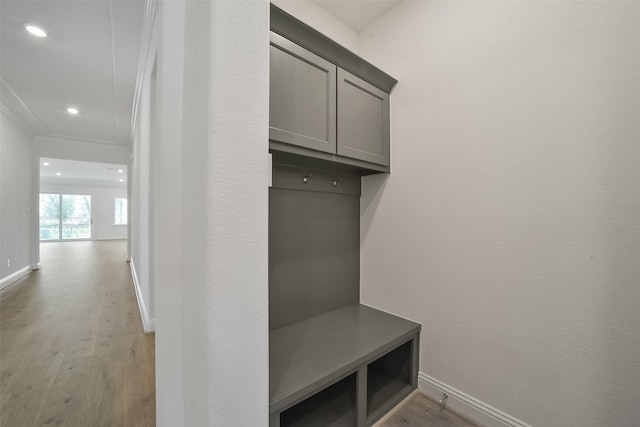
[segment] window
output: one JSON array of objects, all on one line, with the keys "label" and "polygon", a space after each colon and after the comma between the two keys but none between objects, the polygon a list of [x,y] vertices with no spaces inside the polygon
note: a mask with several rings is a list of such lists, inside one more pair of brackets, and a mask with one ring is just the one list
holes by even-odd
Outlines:
[{"label": "window", "polygon": [[39,213],[39,218],[40,230],[39,234],[41,240],[60,240],[60,194],[40,194]]},{"label": "window", "polygon": [[115,198],[115,220],[114,225],[127,225],[127,198]]},{"label": "window", "polygon": [[92,222],[91,209],[91,195],[74,195],[41,193],[39,210],[40,240],[60,240],[87,239],[91,238],[91,226]]}]

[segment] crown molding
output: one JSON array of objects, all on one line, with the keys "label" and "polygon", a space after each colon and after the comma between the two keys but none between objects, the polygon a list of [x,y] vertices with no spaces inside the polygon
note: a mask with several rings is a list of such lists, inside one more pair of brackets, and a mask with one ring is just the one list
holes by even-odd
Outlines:
[{"label": "crown molding", "polygon": [[[47,130],[41,122],[21,98],[5,80],[0,78],[0,83],[5,89],[15,100],[20,106],[32,122],[37,125],[38,129],[35,129],[22,119],[16,113],[3,103],[2,104],[2,111],[9,116],[12,116],[14,121],[27,129],[30,135],[47,134]],[[11,111],[11,114],[6,113]]]},{"label": "crown molding", "polygon": [[15,113],[2,103],[0,103],[0,111],[8,118],[17,126],[31,137],[34,137],[35,135],[32,129],[24,123],[24,121],[19,118]]},{"label": "crown molding", "polygon": [[141,45],[139,54],[136,81],[133,102],[132,114],[129,133],[130,141],[133,141],[133,137],[135,130],[141,96],[145,80],[145,76],[149,74],[149,67],[153,66],[153,62],[150,59],[150,54],[154,45],[154,34],[157,11],[157,0],[147,0],[146,5],[145,16],[143,21],[143,25]]}]

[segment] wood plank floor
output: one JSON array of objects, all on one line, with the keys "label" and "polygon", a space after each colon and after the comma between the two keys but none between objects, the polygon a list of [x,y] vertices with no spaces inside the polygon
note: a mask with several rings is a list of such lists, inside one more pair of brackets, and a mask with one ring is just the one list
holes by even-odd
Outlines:
[{"label": "wood plank floor", "polygon": [[408,399],[391,413],[374,426],[377,427],[475,427],[475,425],[446,409],[442,409],[437,403],[429,399],[422,393],[416,392]]},{"label": "wood plank floor", "polygon": [[43,269],[30,274],[0,292],[0,426],[155,426],[155,374],[154,335],[144,335],[128,264],[124,260],[126,241],[41,243],[41,260]]}]

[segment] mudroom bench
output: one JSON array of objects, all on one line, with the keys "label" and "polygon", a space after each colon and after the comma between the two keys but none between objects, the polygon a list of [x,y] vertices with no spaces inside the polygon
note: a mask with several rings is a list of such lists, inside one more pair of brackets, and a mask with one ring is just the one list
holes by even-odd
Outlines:
[{"label": "mudroom bench", "polygon": [[361,304],[354,304],[270,331],[270,427],[310,426],[370,426],[417,387],[419,335],[421,325]]}]

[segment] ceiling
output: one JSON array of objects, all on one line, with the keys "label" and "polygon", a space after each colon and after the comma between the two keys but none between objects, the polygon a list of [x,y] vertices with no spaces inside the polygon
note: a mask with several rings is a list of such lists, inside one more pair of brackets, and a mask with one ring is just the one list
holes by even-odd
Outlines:
[{"label": "ceiling", "polygon": [[[130,142],[133,101],[145,6],[145,0],[0,0],[0,99],[4,111],[18,119],[35,135],[128,146]],[[315,4],[358,32],[394,7],[401,0],[312,0]],[[26,23],[36,24],[49,33],[47,38],[38,38],[31,35],[23,28]],[[78,115],[71,115],[66,111],[69,106],[79,109]]]},{"label": "ceiling", "polygon": [[48,158],[40,158],[40,179],[42,184],[77,185],[127,188],[127,165],[108,164],[68,160]]},{"label": "ceiling", "polygon": [[360,32],[370,24],[378,19],[398,4],[402,0],[311,0],[318,6],[335,17],[356,32]]},{"label": "ceiling", "polygon": [[[0,0],[0,53],[0,99],[4,107],[26,125],[34,135],[39,135],[128,146],[138,60],[145,6],[145,0],[104,0],[64,1]],[[24,29],[24,23],[34,23],[49,33],[48,37],[36,38]],[[74,116],[66,112],[67,107],[76,107],[80,112]]]}]

